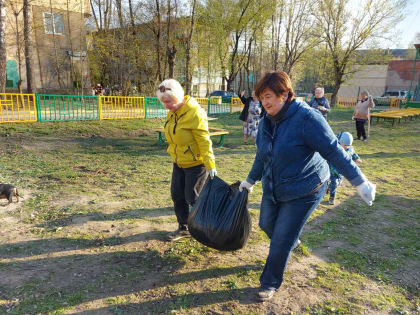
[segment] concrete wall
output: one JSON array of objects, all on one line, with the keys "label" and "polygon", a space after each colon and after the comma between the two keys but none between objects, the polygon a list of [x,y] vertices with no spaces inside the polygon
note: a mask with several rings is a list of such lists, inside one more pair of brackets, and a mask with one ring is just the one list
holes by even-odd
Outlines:
[{"label": "concrete wall", "polygon": [[345,82],[340,88],[338,95],[342,97],[357,97],[359,89],[360,86],[360,91],[365,89],[369,91],[373,96],[378,96],[382,95],[385,91],[386,84],[387,78],[387,73],[388,65],[366,65],[362,66],[358,65],[359,66],[355,66],[355,72],[350,79]]}]

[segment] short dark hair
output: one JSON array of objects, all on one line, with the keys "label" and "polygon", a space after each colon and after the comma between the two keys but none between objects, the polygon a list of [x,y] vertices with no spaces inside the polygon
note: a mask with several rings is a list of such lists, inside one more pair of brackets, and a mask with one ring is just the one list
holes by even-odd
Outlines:
[{"label": "short dark hair", "polygon": [[270,71],[265,73],[265,74],[257,83],[255,91],[255,94],[259,99],[264,90],[269,89],[273,91],[278,97],[285,92],[288,92],[288,96],[287,101],[292,101],[294,97],[294,92],[290,78],[285,71]]}]

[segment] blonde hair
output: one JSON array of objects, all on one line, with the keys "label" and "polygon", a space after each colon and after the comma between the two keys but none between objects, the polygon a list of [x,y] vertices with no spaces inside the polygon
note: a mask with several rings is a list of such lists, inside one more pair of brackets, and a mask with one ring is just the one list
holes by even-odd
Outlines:
[{"label": "blonde hair", "polygon": [[166,79],[160,83],[156,93],[156,95],[161,102],[163,97],[168,96],[174,99],[175,99],[176,103],[180,103],[183,101],[184,97],[184,91],[181,85],[177,80],[173,79]]}]

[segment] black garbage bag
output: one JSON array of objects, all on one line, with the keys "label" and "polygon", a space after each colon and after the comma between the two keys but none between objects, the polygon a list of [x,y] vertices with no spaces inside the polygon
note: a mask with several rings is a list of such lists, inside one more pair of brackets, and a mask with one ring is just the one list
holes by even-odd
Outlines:
[{"label": "black garbage bag", "polygon": [[221,179],[216,176],[212,179],[208,179],[188,218],[188,227],[191,234],[196,240],[205,245],[219,250],[228,251],[238,250],[244,246],[249,236],[251,229],[251,219],[248,210],[248,192],[245,188],[241,193],[238,189],[238,184],[229,185]]}]

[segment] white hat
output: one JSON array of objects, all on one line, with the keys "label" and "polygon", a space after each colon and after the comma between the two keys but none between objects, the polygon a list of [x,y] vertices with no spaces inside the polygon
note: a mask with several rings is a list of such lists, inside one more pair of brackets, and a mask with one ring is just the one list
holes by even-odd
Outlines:
[{"label": "white hat", "polygon": [[169,96],[175,99],[176,103],[180,103],[183,101],[184,97],[184,91],[181,85],[177,80],[173,79],[168,79],[161,82],[157,90],[157,97],[159,98],[160,102],[164,96]]},{"label": "white hat", "polygon": [[340,132],[337,136],[339,143],[343,145],[348,145],[348,146],[352,145],[353,140],[353,136],[348,132]]}]

